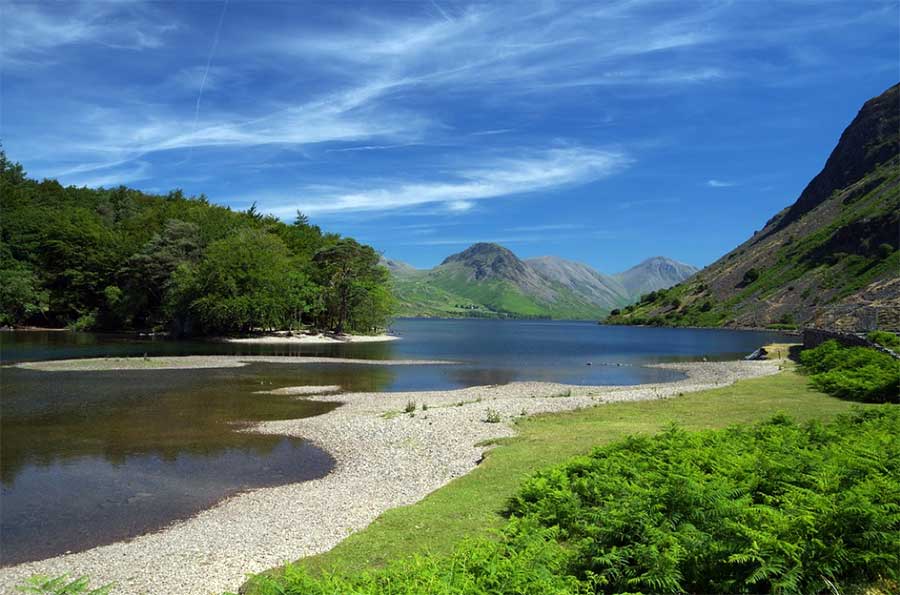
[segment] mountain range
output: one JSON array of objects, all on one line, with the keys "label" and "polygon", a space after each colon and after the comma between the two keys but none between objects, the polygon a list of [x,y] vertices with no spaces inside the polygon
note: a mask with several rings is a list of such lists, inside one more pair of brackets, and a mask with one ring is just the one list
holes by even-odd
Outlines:
[{"label": "mountain range", "polygon": [[645,295],[637,304],[613,312],[607,323],[708,326],[769,326],[773,325],[868,326],[900,329],[900,168],[900,85],[895,85],[879,96],[866,102],[842,135],[820,173],[812,179],[794,203],[771,218],[764,227],[745,242],[681,284]]},{"label": "mountain range", "polygon": [[438,267],[427,270],[416,269],[400,261],[383,259],[382,263],[391,272],[399,316],[471,317],[541,317],[563,319],[595,319],[632,302],[642,293],[667,288],[687,278],[699,269],[664,257],[651,258],[628,270],[614,275],[606,275],[585,264],[552,256],[521,259],[505,247],[492,243],[476,243],[462,252],[448,256]]}]

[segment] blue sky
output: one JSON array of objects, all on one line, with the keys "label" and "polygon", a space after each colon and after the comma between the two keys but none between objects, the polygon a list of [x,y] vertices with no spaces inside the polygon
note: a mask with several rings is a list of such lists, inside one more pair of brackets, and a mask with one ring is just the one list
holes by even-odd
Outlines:
[{"label": "blue sky", "polygon": [[241,210],[251,205],[290,221],[298,208],[324,228],[357,237],[390,256],[424,268],[476,241],[498,241],[524,257],[552,254],[586,262],[605,272],[618,271],[656,254],[703,266],[738,244],[794,199],[819,168],[863,102],[898,81],[899,34],[897,1],[566,2],[538,1],[473,3],[444,0],[416,2],[120,2],[0,3],[2,36],[2,143],[9,157],[23,163],[30,174],[85,186],[127,185],[158,193],[177,188]]}]

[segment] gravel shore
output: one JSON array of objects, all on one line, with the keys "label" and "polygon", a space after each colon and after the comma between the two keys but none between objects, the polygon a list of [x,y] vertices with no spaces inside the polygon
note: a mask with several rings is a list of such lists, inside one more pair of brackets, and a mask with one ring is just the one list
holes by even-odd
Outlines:
[{"label": "gravel shore", "polygon": [[[90,576],[95,584],[115,582],[114,593],[157,595],[203,595],[237,589],[249,573],[255,573],[304,556],[325,552],[350,534],[364,528],[386,509],[416,502],[429,493],[475,468],[485,449],[476,444],[515,433],[510,423],[524,410],[531,414],[564,411],[612,402],[658,399],[729,384],[737,380],[777,373],[779,362],[767,361],[720,362],[666,364],[659,366],[686,372],[687,377],[677,382],[626,387],[590,387],[531,382],[443,391],[396,393],[361,393],[309,396],[303,398],[344,402],[344,406],[318,417],[264,423],[246,430],[305,437],[328,451],[337,460],[334,471],[322,479],[239,494],[192,518],[152,534],[74,554],[0,569],[0,593],[14,593],[14,586],[32,574]],[[414,417],[401,412],[409,400],[420,406]],[[484,423],[488,408],[498,413],[502,423]]]},{"label": "gravel shore", "polygon": [[316,335],[294,334],[277,334],[247,337],[231,337],[219,339],[224,342],[251,344],[306,344],[311,345],[324,344],[362,343],[398,341],[399,336],[386,334],[376,335],[334,335],[321,333]]},{"label": "gravel shore", "polygon": [[453,364],[457,362],[441,360],[392,360],[358,359],[331,357],[292,356],[220,355],[218,356],[168,356],[89,358],[65,360],[53,360],[17,363],[15,367],[49,372],[74,371],[154,370],[220,368],[240,367],[255,363],[306,364],[316,363],[396,366],[401,365],[438,365]]}]

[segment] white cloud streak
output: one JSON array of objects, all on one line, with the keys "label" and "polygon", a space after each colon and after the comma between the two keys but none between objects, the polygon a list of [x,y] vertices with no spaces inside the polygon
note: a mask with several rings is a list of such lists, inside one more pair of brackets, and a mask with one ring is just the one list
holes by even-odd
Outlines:
[{"label": "white cloud streak", "polygon": [[60,56],[51,52],[57,49],[75,44],[89,44],[127,50],[140,50],[160,47],[166,35],[179,27],[169,19],[161,19],[158,14],[147,7],[133,2],[79,2],[46,4],[20,2],[0,2],[0,58],[7,69],[30,68],[46,64],[49,56]]},{"label": "white cloud streak", "polygon": [[521,226],[508,228],[508,231],[521,232],[558,231],[583,229],[587,226],[580,224],[573,224],[563,223],[561,224],[552,224],[528,226]]},{"label": "white cloud streak", "polygon": [[[92,93],[79,108],[60,115],[60,125],[13,141],[27,148],[18,158],[78,164],[62,175],[65,183],[95,172],[95,179],[109,179],[128,162],[166,162],[164,157],[144,159],[151,154],[200,148],[243,148],[278,144],[296,149],[324,143],[336,160],[345,151],[347,160],[413,144],[449,147],[436,161],[445,164],[447,154],[463,152],[469,160],[477,142],[514,151],[506,134],[519,122],[482,120],[474,131],[451,121],[440,104],[452,97],[455,105],[477,113],[480,107],[526,102],[530,111],[553,106],[562,95],[614,89],[651,93],[715,84],[724,79],[743,76],[726,49],[780,43],[789,24],[767,23],[765,30],[736,28],[727,17],[743,10],[739,4],[690,4],[669,13],[643,0],[603,3],[514,2],[447,5],[437,1],[385,17],[334,10],[339,29],[289,22],[252,42],[233,45],[222,41],[213,69],[204,47],[203,56],[186,56],[187,64],[168,75],[168,89],[181,82],[180,101],[186,89],[199,92],[189,104],[163,97],[149,101],[119,101],[118,87],[111,86],[101,106]],[[3,43],[0,52],[6,68],[65,60],[65,49],[79,43],[140,50],[163,48],[179,27],[160,5],[127,2],[1,3]],[[430,203],[441,203],[446,211],[471,209],[475,201],[597,179],[610,163],[591,149],[572,151],[589,162],[556,163],[553,153],[495,162],[496,172],[476,167],[449,177],[438,168],[416,165],[420,181],[402,181],[358,191],[364,180],[331,194],[314,195],[310,208],[320,213],[391,209]],[[840,14],[795,25],[797,39],[843,22]],[[229,85],[255,97],[252,102],[217,101],[213,90],[224,93]],[[255,86],[262,77],[291,79],[285,85]],[[709,179],[707,185],[721,189],[734,183]],[[879,18],[887,9],[867,11],[867,19]],[[515,128],[518,143],[529,131]],[[243,69],[255,73],[244,78],[233,74]],[[540,172],[538,164],[553,166]]]},{"label": "white cloud streak", "polygon": [[707,186],[713,188],[725,188],[732,187],[738,185],[734,182],[715,179],[709,179],[706,183]]},{"label": "white cloud streak", "polygon": [[460,170],[450,179],[433,182],[397,182],[388,186],[366,190],[333,192],[314,198],[303,198],[289,205],[278,206],[269,210],[277,215],[284,215],[299,209],[308,214],[384,210],[413,207],[433,203],[443,203],[450,211],[464,211],[470,209],[476,201],[552,189],[570,185],[587,183],[613,174],[627,167],[632,159],[622,152],[581,147],[551,148],[539,153],[525,154],[517,158],[494,159],[479,166]]},{"label": "white cloud streak", "polygon": [[[178,115],[156,105],[95,108],[72,119],[90,123],[80,128],[79,139],[68,146],[70,160],[81,159],[83,168],[101,169],[153,153],[202,147],[247,147],[271,144],[298,146],[326,143],[346,143],[390,139],[392,143],[367,144],[347,150],[370,150],[399,147],[423,140],[430,129],[440,129],[428,114],[399,107],[392,98],[408,91],[429,92],[447,88],[470,93],[495,84],[512,93],[571,86],[633,84],[654,79],[656,83],[675,84],[714,79],[721,74],[710,68],[691,71],[667,70],[657,75],[619,66],[618,60],[704,44],[711,36],[691,31],[692,22],[649,23],[629,12],[629,4],[597,10],[592,7],[549,11],[541,4],[492,7],[466,7],[458,17],[432,20],[381,21],[370,18],[348,26],[341,36],[294,34],[254,50],[273,56],[283,66],[298,58],[320,64],[339,65],[350,84],[326,92],[289,101],[273,98],[261,100],[256,114],[225,112],[212,106],[201,121],[198,106],[210,72],[201,69],[194,113]],[[69,23],[33,6],[18,17],[33,33],[11,44],[24,50],[27,38],[54,39],[56,46],[87,40],[102,40],[108,31],[85,17]],[[139,37],[147,48],[158,44],[158,39],[149,33]],[[474,133],[485,136],[498,135],[510,130],[496,129]],[[628,32],[623,22],[643,31],[638,39]],[[143,29],[158,33],[161,27],[148,24]],[[228,71],[221,67],[215,74],[218,80]]]}]

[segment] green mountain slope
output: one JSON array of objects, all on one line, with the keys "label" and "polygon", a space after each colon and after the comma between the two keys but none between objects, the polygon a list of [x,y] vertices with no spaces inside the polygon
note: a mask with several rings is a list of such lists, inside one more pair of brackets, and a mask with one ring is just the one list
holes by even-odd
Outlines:
[{"label": "green mountain slope", "polygon": [[[394,292],[400,316],[469,317],[533,317],[567,319],[594,319],[630,302],[633,298],[616,278],[601,274],[584,264],[553,257],[522,260],[506,248],[495,244],[479,243],[460,253],[449,256],[439,266],[427,271],[417,270],[396,261],[382,260],[392,273]],[[665,282],[654,277],[651,283]]]},{"label": "green mountain slope", "polygon": [[900,307],[900,253],[898,249],[900,221],[900,86],[894,86],[878,97],[868,101],[845,131],[821,172],[808,185],[796,202],[776,215],[751,238],[682,284],[643,296],[639,303],[609,316],[609,323],[708,326],[754,326],[803,324],[844,311],[851,305]]}]

